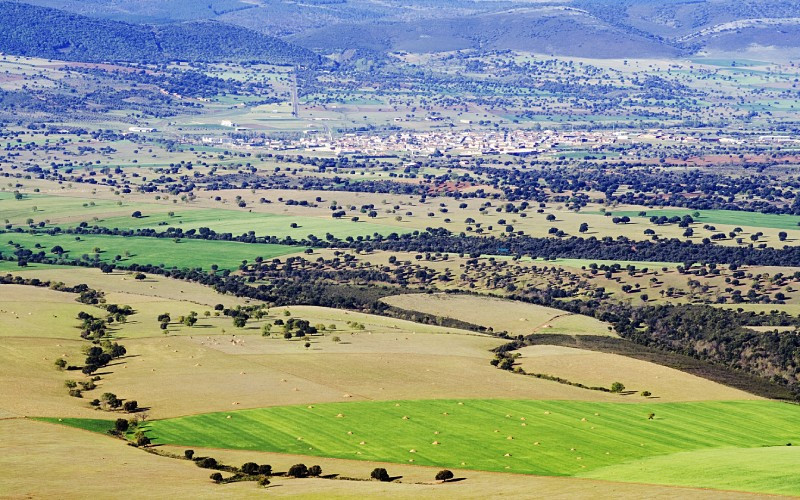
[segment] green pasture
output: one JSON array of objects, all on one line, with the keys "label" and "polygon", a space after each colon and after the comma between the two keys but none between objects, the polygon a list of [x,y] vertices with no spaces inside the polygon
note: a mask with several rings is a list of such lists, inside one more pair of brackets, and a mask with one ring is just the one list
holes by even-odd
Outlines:
[{"label": "green pasture", "polygon": [[[329,217],[316,217],[281,215],[218,209],[176,209],[173,217],[162,211],[152,213],[142,210],[144,217],[138,218],[127,216],[109,217],[93,223],[104,227],[125,229],[152,228],[162,231],[171,226],[185,230],[207,227],[217,232],[238,235],[253,231],[260,236],[266,235],[280,237],[290,236],[295,239],[303,239],[312,234],[323,239],[328,232],[340,238],[350,236],[364,236],[376,233],[387,235],[392,232],[404,232],[400,227],[371,222],[353,222],[348,217],[337,220]],[[296,228],[291,227],[292,223],[298,224]]]},{"label": "green pasture", "polygon": [[[99,199],[89,200],[82,198],[59,196],[52,196],[37,194],[25,194],[22,200],[15,200],[12,192],[0,192],[0,222],[7,220],[16,225],[24,224],[28,219],[32,219],[36,222],[65,217],[85,217],[86,222],[92,222],[92,217],[105,213],[122,210],[129,212],[136,210],[143,210],[150,205],[126,202],[120,206],[116,201]],[[165,211],[170,209],[165,207]]]},{"label": "green pasture", "polygon": [[104,262],[112,262],[117,255],[121,256],[120,265],[142,264],[163,265],[168,267],[209,269],[212,264],[217,264],[220,269],[237,269],[243,260],[253,261],[258,256],[268,259],[283,255],[303,251],[301,247],[267,244],[251,244],[235,242],[181,239],[177,241],[173,239],[145,237],[129,237],[98,235],[81,235],[80,240],[76,240],[77,236],[64,234],[52,236],[45,234],[13,233],[1,233],[0,238],[0,254],[12,256],[15,249],[8,241],[12,241],[34,252],[44,251],[48,257],[57,257],[50,251],[57,245],[62,246],[66,257],[79,258],[86,254],[93,259],[95,247],[100,249],[99,259]]},{"label": "green pasture", "polygon": [[63,418],[41,417],[35,417],[32,419],[39,421],[61,424],[89,431],[101,433],[106,433],[110,430],[114,429],[115,423],[113,420],[78,418]]},{"label": "green pasture", "polygon": [[578,475],[582,477],[618,481],[644,483],[657,482],[661,484],[759,492],[795,496],[800,494],[800,476],[796,473],[800,465],[800,446],[780,446],[778,447],[744,448],[723,448],[709,449],[658,456],[598,469]]},{"label": "green pasture", "polygon": [[[800,222],[800,216],[725,210],[704,210],[698,211],[687,209],[648,210],[644,207],[641,211],[646,212],[646,218],[653,216],[662,216],[670,217],[675,216],[692,215],[695,221],[704,224],[721,224],[744,227],[784,229],[797,229]],[[617,211],[611,210],[613,216],[620,216],[638,217],[640,210]],[[700,217],[694,217],[694,212],[700,212]]]},{"label": "green pasture", "polygon": [[[777,471],[759,465],[747,478],[735,473],[726,477],[726,487],[768,492],[777,487],[788,493],[800,494],[800,482],[795,474],[781,483],[775,480],[775,475],[800,467],[800,453],[786,454],[787,443],[800,444],[800,407],[772,401],[750,401],[683,403],[603,403],[566,401],[502,400],[423,400],[409,401],[334,403],[305,406],[288,406],[196,415],[148,422],[148,434],[155,443],[202,447],[251,450],[447,467],[560,476],[587,475],[624,480],[623,475],[613,473],[614,467],[629,468],[631,479],[653,483],[678,481],[688,465],[678,458],[692,452],[700,464],[703,450],[744,468],[750,463],[764,464],[776,460]],[[698,469],[683,478],[685,485],[698,485],[719,475]],[[645,465],[654,460],[647,478],[635,474],[637,462]]]}]

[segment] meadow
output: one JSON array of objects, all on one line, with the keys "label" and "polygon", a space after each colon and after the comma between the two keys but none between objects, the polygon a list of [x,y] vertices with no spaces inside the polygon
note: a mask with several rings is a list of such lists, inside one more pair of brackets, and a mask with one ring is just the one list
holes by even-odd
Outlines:
[{"label": "meadow", "polygon": [[[349,218],[334,219],[310,210],[309,215],[283,213],[276,213],[287,208],[282,205],[260,207],[258,212],[233,209],[222,206],[208,207],[179,205],[162,202],[144,201],[140,195],[132,199],[105,199],[95,196],[91,202],[82,197],[31,193],[19,200],[15,199],[13,193],[0,191],[0,212],[5,222],[22,227],[30,220],[47,222],[46,226],[75,227],[81,222],[111,228],[127,229],[150,228],[162,231],[169,227],[176,227],[186,230],[207,227],[217,232],[238,235],[253,231],[260,236],[266,235],[302,239],[312,234],[322,238],[328,233],[340,238],[408,231],[395,223],[389,224],[387,219],[380,222],[353,221]],[[136,218],[130,216],[135,211],[140,211],[143,216]]]},{"label": "meadow", "polygon": [[35,252],[45,251],[48,257],[55,258],[51,251],[56,245],[62,246],[66,258],[80,259],[84,254],[91,257],[95,255],[95,249],[99,248],[99,261],[113,263],[116,256],[120,256],[119,265],[144,264],[163,265],[167,267],[210,269],[211,265],[216,264],[221,269],[236,269],[245,260],[252,262],[256,257],[271,258],[301,251],[300,247],[269,244],[250,245],[236,242],[157,238],[145,237],[122,237],[102,235],[82,235],[78,237],[64,234],[57,235],[18,233],[5,233],[0,236],[0,253],[11,256],[16,249],[8,242],[13,242]]},{"label": "meadow", "polygon": [[[471,400],[467,399],[337,403],[269,408],[196,415],[148,422],[148,434],[158,444],[264,451],[492,471],[561,476],[594,475],[619,480],[623,477],[609,472],[611,467],[624,466],[635,471],[635,464],[656,460],[660,467],[650,467],[647,482],[675,484],[674,467],[682,467],[680,457],[687,453],[716,452],[721,458],[732,452],[731,461],[749,465],[777,457],[777,471],[756,466],[747,477],[729,477],[726,484],[733,489],[800,494],[800,482],[793,478],[776,485],[775,474],[784,474],[797,463],[798,453],[786,452],[787,444],[800,440],[800,431],[795,424],[799,414],[796,406],[781,403],[760,401],[625,404],[557,401],[501,400]],[[695,485],[713,476],[700,470],[677,484]],[[70,421],[64,424],[97,429],[97,422]],[[760,429],[756,435],[749,431],[754,428]]]},{"label": "meadow", "polygon": [[135,219],[129,216],[120,216],[103,218],[95,223],[105,227],[126,229],[149,228],[164,230],[164,226],[178,227],[184,230],[206,227],[220,233],[225,232],[238,235],[254,231],[256,235],[263,236],[290,237],[301,240],[311,234],[321,238],[328,233],[340,238],[370,235],[377,233],[386,235],[392,232],[404,232],[395,227],[369,222],[354,222],[349,219],[337,220],[330,218],[259,213],[219,209],[198,209],[175,210],[175,215],[157,212]]}]

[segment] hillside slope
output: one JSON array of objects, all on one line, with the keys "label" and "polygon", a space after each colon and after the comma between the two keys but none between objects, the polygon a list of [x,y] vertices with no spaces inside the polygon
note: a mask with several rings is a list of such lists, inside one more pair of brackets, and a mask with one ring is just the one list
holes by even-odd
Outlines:
[{"label": "hillside slope", "polygon": [[0,2],[0,52],[17,55],[89,62],[110,61],[144,62],[153,63],[175,60],[204,61],[231,60],[256,60],[281,64],[312,64],[319,60],[309,51],[276,38],[249,30],[213,21],[198,21],[158,26],[140,25],[87,17],[53,9],[12,2]]}]

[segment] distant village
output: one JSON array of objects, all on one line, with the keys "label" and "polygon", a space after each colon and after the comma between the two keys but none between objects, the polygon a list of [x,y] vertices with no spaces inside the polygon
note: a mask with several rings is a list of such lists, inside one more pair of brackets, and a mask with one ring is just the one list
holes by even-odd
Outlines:
[{"label": "distant village", "polygon": [[[316,133],[305,133],[299,138],[282,138],[254,137],[232,134],[228,136],[203,136],[199,141],[203,145],[240,149],[264,149],[276,151],[292,150],[340,155],[358,155],[376,157],[408,154],[417,155],[446,155],[467,157],[486,155],[531,155],[557,152],[561,150],[579,149],[586,151],[606,149],[610,147],[662,143],[691,145],[705,143],[733,146],[746,145],[800,145],[800,137],[785,135],[748,135],[739,137],[711,134],[682,134],[656,129],[640,131],[579,131],[525,130],[517,129],[505,131],[458,131],[446,130],[411,132],[407,131],[382,134],[368,133],[347,133],[334,137],[330,134]],[[196,137],[184,137],[184,142],[193,143],[198,142]],[[237,131],[242,131],[234,124],[224,124]]]}]

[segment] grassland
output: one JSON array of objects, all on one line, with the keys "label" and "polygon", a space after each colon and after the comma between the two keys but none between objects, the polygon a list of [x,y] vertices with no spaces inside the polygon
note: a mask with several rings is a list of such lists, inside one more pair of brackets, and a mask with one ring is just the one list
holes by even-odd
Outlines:
[{"label": "grassland", "polygon": [[624,384],[627,392],[638,393],[645,391],[652,393],[651,400],[656,402],[673,401],[692,401],[757,399],[748,393],[665,366],[620,355],[552,345],[535,345],[521,348],[517,352],[522,356],[516,361],[526,372],[552,375],[589,386],[610,387],[613,382],[618,381]]},{"label": "grassland", "polygon": [[[3,452],[0,456],[0,466],[6,473],[0,476],[0,491],[13,497],[81,499],[88,496],[123,499],[142,496],[158,498],[263,498],[265,494],[280,497],[331,499],[377,496],[384,498],[440,498],[444,495],[476,499],[499,495],[520,497],[535,491],[549,497],[590,495],[601,489],[606,494],[625,499],[656,498],[671,499],[677,495],[690,499],[753,498],[743,494],[714,492],[705,490],[568,478],[532,476],[528,475],[454,470],[456,476],[467,479],[443,485],[431,480],[439,469],[409,465],[321,458],[313,460],[321,465],[325,472],[356,478],[367,478],[373,467],[388,467],[391,474],[401,477],[400,482],[386,483],[317,479],[297,480],[273,476],[271,487],[265,490],[247,481],[217,486],[208,480],[209,471],[197,467],[190,462],[173,460],[142,452],[108,437],[64,426],[22,419],[0,420],[0,433],[3,437]],[[228,464],[239,465],[247,461],[272,464],[275,471],[286,471],[294,463],[309,462],[309,457],[304,456],[221,450],[196,449],[197,456],[213,456]],[[47,470],[47,480],[31,480],[31,470]],[[184,448],[162,447],[166,451],[182,454]],[[75,486],[76,478],[80,478],[80,489]]]},{"label": "grassland", "polygon": [[[800,431],[794,423],[798,417],[798,407],[781,403],[749,401],[729,402],[624,404],[576,402],[505,400],[438,400],[422,401],[373,402],[283,407],[199,415],[149,422],[149,433],[156,442],[205,447],[273,451],[297,454],[486,470],[548,475],[577,475],[610,466],[686,452],[725,448],[756,448],[781,450],[786,444],[800,439]],[[749,490],[768,491],[774,486],[774,476],[764,477],[764,490],[753,475],[741,482]],[[783,486],[789,492],[800,493],[800,482]],[[784,466],[799,455],[780,455]],[[659,473],[649,475],[649,482],[660,483]],[[762,429],[757,435],[750,432],[752,428]],[[655,418],[647,419],[650,412],[655,412]]]},{"label": "grassland", "polygon": [[[30,193],[18,201],[11,192],[0,192],[0,212],[5,220],[14,225],[24,226],[29,219],[36,222],[45,221],[48,226],[72,227],[81,222],[111,228],[129,229],[150,228],[162,231],[169,227],[176,227],[185,230],[207,227],[217,232],[238,235],[252,231],[261,236],[265,235],[303,239],[311,233],[323,239],[327,233],[342,238],[407,231],[395,223],[391,224],[361,221],[355,222],[349,218],[333,219],[325,211],[309,210],[295,210],[290,211],[283,204],[260,206],[256,212],[231,208],[221,203],[213,203],[213,208],[199,204],[195,206],[178,205],[162,202],[145,201],[141,196],[133,199],[105,199],[93,196],[91,203],[82,197]],[[142,217],[137,218],[131,217],[132,211],[141,211]]]},{"label": "grassland", "polygon": [[[695,221],[704,224],[722,224],[730,226],[736,226],[756,228],[765,228],[797,230],[800,223],[800,216],[724,210],[702,210],[698,211],[686,209],[669,209],[655,210],[644,209],[640,210],[612,210],[613,216],[620,216],[639,217],[639,212],[644,211],[647,218],[654,216],[667,216],[665,217],[691,215]],[[700,216],[693,216],[697,212]]]},{"label": "grassland", "polygon": [[[402,232],[398,228],[369,222],[354,222],[349,219],[334,220],[330,218],[272,214],[219,209],[197,209],[176,210],[172,216],[165,212],[156,213],[135,219],[129,216],[105,217],[94,223],[105,227],[130,229],[147,228],[163,230],[165,226],[179,227],[184,230],[207,227],[217,232],[224,232],[238,235],[253,231],[260,236],[266,235],[280,237],[290,236],[296,239],[302,239],[312,234],[323,239],[328,232],[341,239],[350,236],[370,235],[377,233],[386,235],[392,232]],[[293,222],[297,227],[292,227]]]},{"label": "grassland", "polygon": [[563,311],[551,308],[489,297],[441,294],[406,294],[387,297],[382,300],[388,304],[403,309],[415,311],[456,319],[491,328],[497,332],[506,331],[512,334],[551,333],[566,333],[588,335],[615,336],[609,325],[590,317],[567,313]]},{"label": "grassland", "polygon": [[45,289],[19,285],[0,285],[0,337],[8,337],[23,336],[28,332],[36,332],[37,338],[57,338],[68,339],[76,337],[79,323],[75,316],[81,311],[85,311],[97,316],[101,316],[103,312],[100,308],[78,303],[75,299],[76,295],[72,294]]},{"label": "grassland", "polygon": [[256,245],[234,242],[181,239],[177,241],[172,239],[143,237],[123,237],[100,235],[83,235],[78,241],[76,236],[18,233],[5,233],[0,236],[0,253],[13,254],[15,248],[8,243],[12,241],[34,252],[44,251],[48,257],[57,258],[50,250],[57,245],[63,248],[65,257],[80,259],[84,254],[93,257],[95,253],[94,248],[100,248],[99,259],[103,262],[114,262],[116,256],[120,256],[119,265],[144,264],[164,265],[168,267],[209,269],[212,264],[216,264],[221,269],[235,269],[245,260],[252,261],[257,257],[270,258],[300,251],[299,247],[267,244]]},{"label": "grassland", "polygon": [[800,449],[796,446],[782,446],[780,447],[748,448],[726,448],[686,452],[663,456],[658,456],[623,464],[601,468],[578,476],[582,477],[633,482],[648,482],[656,478],[658,483],[668,485],[690,485],[708,488],[762,492],[783,495],[797,496],[800,492],[800,479],[795,472],[800,464]]}]

